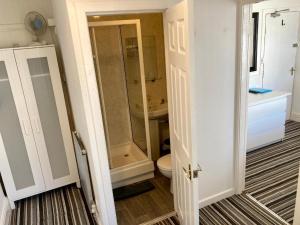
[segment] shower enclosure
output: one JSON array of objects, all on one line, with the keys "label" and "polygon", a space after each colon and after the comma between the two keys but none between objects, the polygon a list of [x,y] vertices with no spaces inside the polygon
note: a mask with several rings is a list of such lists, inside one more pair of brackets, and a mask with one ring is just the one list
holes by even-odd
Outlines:
[{"label": "shower enclosure", "polygon": [[115,20],[111,21],[89,22],[90,34],[93,49],[94,61],[97,76],[98,88],[102,111],[103,121],[105,129],[107,146],[112,182],[114,188],[130,184],[153,177],[154,166],[151,156],[147,102],[143,58],[141,31],[139,20]]}]

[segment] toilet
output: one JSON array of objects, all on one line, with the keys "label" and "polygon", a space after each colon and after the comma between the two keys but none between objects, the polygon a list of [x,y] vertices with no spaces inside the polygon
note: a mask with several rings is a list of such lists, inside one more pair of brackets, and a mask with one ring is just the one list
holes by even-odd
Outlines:
[{"label": "toilet", "polygon": [[171,179],[171,185],[170,189],[171,193],[173,193],[172,188],[173,187],[172,180],[172,167],[171,158],[171,154],[169,154],[164,156],[159,159],[158,158],[157,165],[161,173],[165,176]]}]

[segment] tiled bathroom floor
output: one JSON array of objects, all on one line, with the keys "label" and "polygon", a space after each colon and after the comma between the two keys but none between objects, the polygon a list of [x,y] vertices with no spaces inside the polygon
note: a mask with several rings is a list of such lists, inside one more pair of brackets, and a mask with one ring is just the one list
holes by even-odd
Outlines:
[{"label": "tiled bathroom floor", "polygon": [[130,198],[118,201],[115,202],[118,222],[119,225],[137,225],[149,221],[166,214],[174,211],[173,196],[170,192],[170,180],[162,175],[157,171],[155,173],[155,178],[151,179],[152,184],[155,186],[155,189],[140,195]]}]

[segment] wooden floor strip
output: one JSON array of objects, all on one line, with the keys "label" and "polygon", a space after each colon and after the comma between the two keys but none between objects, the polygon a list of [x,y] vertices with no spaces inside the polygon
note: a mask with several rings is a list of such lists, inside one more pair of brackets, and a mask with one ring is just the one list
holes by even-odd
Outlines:
[{"label": "wooden floor strip", "polygon": [[[175,225],[179,225],[179,222],[177,217],[176,212],[172,212],[170,213],[169,213],[160,217],[156,218],[153,220],[143,223],[139,224],[142,225],[154,225],[163,224],[170,225],[168,224],[172,225],[174,224]],[[173,220],[178,221],[176,224]]]}]

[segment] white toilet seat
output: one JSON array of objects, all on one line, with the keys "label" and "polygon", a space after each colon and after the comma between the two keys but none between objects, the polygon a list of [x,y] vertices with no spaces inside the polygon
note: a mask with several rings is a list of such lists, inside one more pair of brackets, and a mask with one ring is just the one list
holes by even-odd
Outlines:
[{"label": "white toilet seat", "polygon": [[171,179],[171,181],[170,192],[173,193],[173,188],[172,171],[172,165],[171,154],[169,154],[162,157],[157,161],[157,165],[161,173],[165,176]]},{"label": "white toilet seat", "polygon": [[171,159],[171,154],[167,154],[169,155],[166,155],[160,158],[157,162],[157,166],[161,169],[168,171],[171,171],[172,170]]},{"label": "white toilet seat", "polygon": [[162,174],[170,178],[171,178],[172,174],[172,167],[171,158],[171,154],[167,154],[169,155],[166,155],[162,157],[157,161],[157,165]]}]

